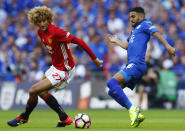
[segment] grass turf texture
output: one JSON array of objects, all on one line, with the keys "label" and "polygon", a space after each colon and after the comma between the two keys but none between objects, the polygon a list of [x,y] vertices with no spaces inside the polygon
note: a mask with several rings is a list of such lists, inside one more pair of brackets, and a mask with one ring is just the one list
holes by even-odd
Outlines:
[{"label": "grass turf texture", "polygon": [[[138,128],[134,128],[130,127],[130,120],[128,115],[128,111],[124,110],[123,111],[119,110],[86,110],[82,111],[78,110],[66,110],[66,111],[73,119],[76,114],[81,113],[85,113],[89,115],[91,117],[92,123],[91,127],[88,129],[83,129],[81,130],[92,131],[126,131],[130,130],[145,131],[185,131],[185,110],[153,110],[143,111],[143,115],[144,114],[146,118],[144,122]],[[60,131],[77,131],[82,129],[76,129],[73,124],[64,128],[55,128],[56,125],[58,121],[58,117],[55,112],[54,112],[50,110],[36,110],[32,113],[29,121],[27,124],[21,125],[17,127],[11,127],[7,125],[7,121],[8,121],[16,117],[22,111],[13,110],[9,111],[0,111],[0,131]]]}]

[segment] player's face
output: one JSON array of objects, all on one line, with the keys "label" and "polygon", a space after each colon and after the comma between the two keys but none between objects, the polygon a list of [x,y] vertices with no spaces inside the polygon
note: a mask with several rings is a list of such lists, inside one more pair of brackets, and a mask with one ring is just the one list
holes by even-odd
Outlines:
[{"label": "player's face", "polygon": [[37,25],[42,31],[46,31],[47,30],[50,23],[48,20],[45,20],[38,22]]},{"label": "player's face", "polygon": [[129,15],[129,20],[132,26],[132,27],[136,27],[140,21],[140,17],[138,13],[134,12],[130,12]]}]

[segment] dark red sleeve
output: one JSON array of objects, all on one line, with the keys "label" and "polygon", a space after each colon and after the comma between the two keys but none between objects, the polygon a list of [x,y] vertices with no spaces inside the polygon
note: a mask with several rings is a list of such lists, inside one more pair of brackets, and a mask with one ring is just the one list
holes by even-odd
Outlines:
[{"label": "dark red sleeve", "polygon": [[75,36],[72,35],[72,39],[71,43],[73,43],[77,44],[88,53],[92,60],[96,59],[96,57],[94,53],[93,52],[84,41],[80,39]]}]

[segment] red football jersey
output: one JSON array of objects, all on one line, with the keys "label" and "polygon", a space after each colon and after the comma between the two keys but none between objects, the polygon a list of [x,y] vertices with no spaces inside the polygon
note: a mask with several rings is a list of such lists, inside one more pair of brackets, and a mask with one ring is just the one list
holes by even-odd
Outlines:
[{"label": "red football jersey", "polygon": [[72,39],[73,36],[68,32],[52,24],[50,24],[46,32],[44,32],[40,29],[38,29],[38,34],[41,39],[42,42],[48,51],[52,59],[52,65],[59,70],[63,70],[65,71],[69,70],[75,66],[75,62],[74,61],[71,53],[68,47],[68,43],[70,43]]},{"label": "red football jersey", "polygon": [[81,40],[68,32],[52,24],[50,24],[46,32],[44,32],[40,29],[38,29],[38,34],[41,39],[42,42],[48,51],[52,59],[52,65],[59,70],[63,70],[65,71],[69,70],[75,66],[75,62],[74,61],[71,53],[69,48],[68,47],[68,43],[74,43],[80,45],[89,55],[92,59],[92,60],[96,59],[96,56],[83,40]]}]

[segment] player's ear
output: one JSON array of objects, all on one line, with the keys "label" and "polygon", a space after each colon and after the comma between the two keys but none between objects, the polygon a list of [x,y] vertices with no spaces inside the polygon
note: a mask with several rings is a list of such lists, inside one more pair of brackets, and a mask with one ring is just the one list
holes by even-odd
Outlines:
[{"label": "player's ear", "polygon": [[145,14],[141,13],[139,13],[140,20],[143,20],[145,18]]},{"label": "player's ear", "polygon": [[144,20],[145,18],[145,13],[142,13],[142,16]]}]

